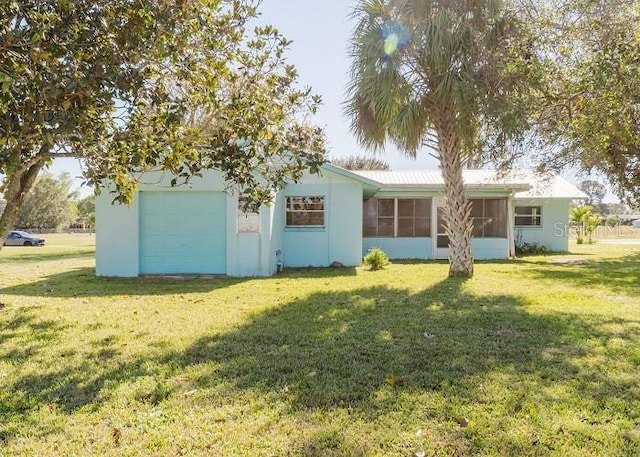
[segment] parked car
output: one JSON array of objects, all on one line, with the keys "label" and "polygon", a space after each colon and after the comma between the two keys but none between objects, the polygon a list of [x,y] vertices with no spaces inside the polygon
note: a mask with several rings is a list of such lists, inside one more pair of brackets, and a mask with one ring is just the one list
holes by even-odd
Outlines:
[{"label": "parked car", "polygon": [[6,237],[4,243],[5,246],[44,246],[45,240],[41,238],[36,237],[29,233],[24,231],[11,231]]},{"label": "parked car", "polygon": [[632,223],[633,227],[638,228],[640,228],[640,219],[632,221]]}]

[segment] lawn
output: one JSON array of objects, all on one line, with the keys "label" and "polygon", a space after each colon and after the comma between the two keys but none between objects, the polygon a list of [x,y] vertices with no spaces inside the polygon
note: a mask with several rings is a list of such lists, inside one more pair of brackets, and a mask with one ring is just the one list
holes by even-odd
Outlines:
[{"label": "lawn", "polygon": [[91,235],[48,235],[45,248],[4,248],[0,255],[0,455],[91,455],[340,456],[487,455],[640,456],[640,245],[572,245],[573,253],[564,257],[587,259],[587,264],[548,263],[559,255],[528,257],[513,261],[478,262],[473,280],[446,280],[446,263],[394,263],[384,271],[370,272],[358,268],[293,270],[268,279],[95,279]]}]

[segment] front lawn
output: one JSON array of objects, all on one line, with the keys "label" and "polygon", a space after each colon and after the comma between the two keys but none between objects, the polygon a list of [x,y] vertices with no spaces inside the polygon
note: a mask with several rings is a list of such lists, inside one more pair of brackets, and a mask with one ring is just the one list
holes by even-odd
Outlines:
[{"label": "front lawn", "polygon": [[446,280],[446,263],[396,263],[377,273],[354,268],[293,270],[269,279],[95,279],[90,235],[77,235],[78,243],[50,243],[44,248],[4,248],[0,254],[0,455],[96,455],[335,456],[490,455],[635,456],[640,454],[640,245],[573,245],[569,258],[587,259],[587,264],[549,264],[557,255],[528,257],[515,261],[477,263],[475,276],[471,281]]}]

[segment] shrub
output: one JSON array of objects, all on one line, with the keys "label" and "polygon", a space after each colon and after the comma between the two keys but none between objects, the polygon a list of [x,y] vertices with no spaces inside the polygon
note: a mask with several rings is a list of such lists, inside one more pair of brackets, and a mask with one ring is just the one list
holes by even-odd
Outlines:
[{"label": "shrub", "polygon": [[536,254],[542,254],[547,252],[547,247],[537,242],[528,243],[523,241],[523,235],[521,230],[518,230],[516,234],[515,240],[515,250],[517,255]]},{"label": "shrub", "polygon": [[533,255],[540,254],[545,254],[548,250],[546,246],[541,244],[537,242],[530,243],[524,242],[515,245],[516,254],[522,255],[535,254]]},{"label": "shrub", "polygon": [[378,270],[382,269],[390,263],[389,259],[383,250],[379,248],[371,248],[363,260],[364,265],[368,266],[370,270]]}]

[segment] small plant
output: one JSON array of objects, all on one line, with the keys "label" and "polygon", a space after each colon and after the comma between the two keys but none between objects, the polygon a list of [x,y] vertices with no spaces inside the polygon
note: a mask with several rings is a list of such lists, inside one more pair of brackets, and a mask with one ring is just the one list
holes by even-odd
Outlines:
[{"label": "small plant", "polygon": [[531,243],[523,242],[515,245],[516,254],[523,255],[527,255],[531,254],[535,255],[542,254],[546,253],[548,250],[546,246],[536,242]]},{"label": "small plant", "polygon": [[516,234],[515,240],[515,250],[517,255],[540,254],[546,253],[548,251],[547,247],[537,242],[530,243],[523,241],[523,235],[521,230],[518,230]]},{"label": "small plant", "polygon": [[577,230],[577,244],[584,244],[584,237],[587,236],[587,241],[590,245],[594,243],[593,235],[601,221],[601,217],[598,213],[593,213],[591,205],[573,208],[570,212],[570,219],[572,224],[576,226]]},{"label": "small plant", "polygon": [[386,254],[382,249],[378,248],[371,248],[363,260],[363,264],[369,267],[370,270],[378,270],[382,269],[390,263],[390,262]]}]

